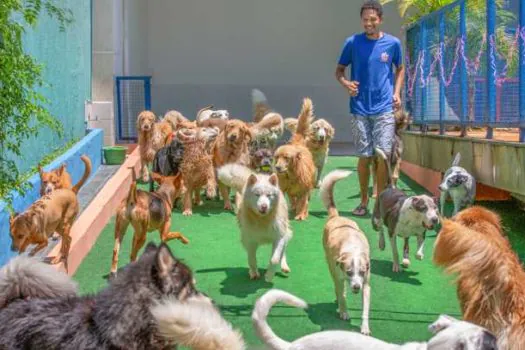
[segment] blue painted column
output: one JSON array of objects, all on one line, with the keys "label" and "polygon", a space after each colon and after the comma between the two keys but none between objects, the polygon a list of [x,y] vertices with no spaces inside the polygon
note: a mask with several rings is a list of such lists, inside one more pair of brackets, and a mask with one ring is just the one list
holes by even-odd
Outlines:
[{"label": "blue painted column", "polygon": [[[445,127],[444,123],[445,117],[445,81],[444,83],[445,77],[441,77],[441,71],[442,70],[438,69],[439,93],[439,111],[440,131],[440,135],[445,135]],[[444,14],[442,11],[439,16],[439,50],[444,49],[445,25],[445,19]],[[444,52],[441,52],[441,58],[443,66],[445,65],[445,57]]]},{"label": "blue painted column", "polygon": [[[496,5],[495,0],[487,0],[487,41],[488,45],[487,56],[487,115],[489,124],[494,123],[496,115],[496,92],[495,69],[492,63],[492,59],[495,55],[496,47],[493,47],[493,43],[495,45],[496,10]],[[493,125],[488,125],[486,139],[493,139]]]},{"label": "blue painted column", "polygon": [[[430,58],[429,55],[429,51],[427,48],[427,34],[426,21],[422,21],[420,25],[421,25],[420,40],[420,50],[424,53],[423,58],[423,78],[419,80],[424,80],[428,74]],[[427,86],[425,80],[425,84],[420,88],[421,96],[421,121],[420,130],[425,133],[427,129],[426,113],[427,107]]]},{"label": "blue painted column", "polygon": [[[461,109],[460,113],[461,131],[461,136],[466,136],[466,125],[468,114],[468,78],[467,63],[461,56],[459,60],[460,64],[460,87]],[[467,41],[466,18],[466,1],[462,1],[460,5],[460,37],[462,38],[463,48],[466,56],[467,54]]]},{"label": "blue painted column", "polygon": [[525,55],[525,43],[521,35],[521,31],[525,24],[525,0],[520,0],[520,23],[519,27],[520,33],[520,142],[525,142],[525,59],[523,59],[523,55]]},{"label": "blue painted column", "polygon": [[145,101],[145,109],[147,110],[151,110],[151,77],[146,77],[144,81],[144,85]]}]

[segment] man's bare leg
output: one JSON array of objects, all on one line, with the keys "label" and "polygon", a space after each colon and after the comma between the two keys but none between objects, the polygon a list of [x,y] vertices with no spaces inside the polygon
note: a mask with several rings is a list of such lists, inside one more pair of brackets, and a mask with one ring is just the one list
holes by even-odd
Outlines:
[{"label": "man's bare leg", "polygon": [[377,193],[380,194],[386,187],[388,179],[388,172],[385,161],[381,161],[377,162],[376,174],[377,188]]},{"label": "man's bare leg", "polygon": [[358,165],[358,174],[360,186],[361,203],[360,203],[359,207],[354,210],[353,214],[357,216],[361,216],[366,215],[369,197],[368,192],[370,173],[371,157],[363,157],[359,158]]}]

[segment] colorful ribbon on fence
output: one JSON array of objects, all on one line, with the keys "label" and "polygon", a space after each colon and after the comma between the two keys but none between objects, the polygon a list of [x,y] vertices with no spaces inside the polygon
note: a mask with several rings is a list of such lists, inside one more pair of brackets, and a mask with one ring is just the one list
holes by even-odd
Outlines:
[{"label": "colorful ribbon on fence", "polygon": [[[479,51],[476,55],[473,60],[469,60],[465,52],[465,40],[462,36],[457,38],[455,48],[455,56],[452,63],[452,67],[448,77],[446,76],[444,60],[445,44],[441,43],[437,49],[430,64],[428,72],[424,70],[428,50],[419,50],[414,67],[411,64],[411,58],[408,52],[406,60],[407,64],[407,75],[408,95],[412,96],[417,78],[418,70],[419,74],[420,87],[423,88],[429,84],[437,64],[439,64],[439,68],[440,78],[445,87],[449,87],[452,82],[459,63],[460,58],[463,60],[468,74],[473,76],[477,74],[481,65],[481,60],[487,41],[486,35],[483,35],[482,42]],[[494,79],[496,85],[499,86],[507,79],[508,69],[520,41],[520,38],[525,46],[525,27],[519,28],[518,26],[513,42],[510,46],[506,58],[498,52],[496,44],[496,35],[489,36],[488,45],[490,63]],[[498,75],[497,58],[504,59],[505,64],[501,70],[501,74]],[[525,49],[522,56],[525,62]]]}]

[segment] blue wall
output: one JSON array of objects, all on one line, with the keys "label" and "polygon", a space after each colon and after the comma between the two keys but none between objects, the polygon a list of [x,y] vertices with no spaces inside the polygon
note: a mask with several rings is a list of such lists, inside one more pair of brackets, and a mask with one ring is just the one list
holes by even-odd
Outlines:
[{"label": "blue wall", "polygon": [[[92,165],[90,180],[101,164],[102,160],[103,134],[102,129],[93,129],[88,131],[86,136],[65,153],[56,159],[50,164],[43,169],[47,171],[58,168],[61,164],[66,163],[68,171],[72,178],[73,184],[77,183],[81,178],[85,168],[84,163],[80,160],[80,156],[85,154],[91,159]],[[16,254],[10,250],[11,242],[9,231],[9,213],[5,203],[0,201],[0,266],[4,265],[8,260]],[[21,212],[28,208],[31,204],[39,198],[40,178],[37,173],[28,180],[34,186],[22,198],[18,193],[14,193],[13,198],[13,206],[16,212]],[[32,152],[39,153],[38,148]]]}]

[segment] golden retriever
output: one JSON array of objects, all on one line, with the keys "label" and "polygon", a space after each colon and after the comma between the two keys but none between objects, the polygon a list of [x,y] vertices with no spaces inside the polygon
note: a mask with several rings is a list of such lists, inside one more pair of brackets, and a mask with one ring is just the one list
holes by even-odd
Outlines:
[{"label": "golden retriever", "polygon": [[193,129],[197,128],[197,122],[195,121],[191,121],[185,117],[179,111],[173,110],[169,110],[165,115],[163,119],[163,121],[169,122],[172,126],[173,132],[176,132],[181,129]]},{"label": "golden retriever", "polygon": [[305,220],[308,216],[308,205],[310,193],[316,184],[316,167],[311,153],[306,146],[306,135],[309,129],[313,113],[313,105],[310,98],[304,98],[302,108],[299,116],[297,129],[291,140],[288,144],[281,146],[276,150],[274,155],[275,163],[275,168],[278,174],[279,182],[282,191],[289,196],[292,209],[296,212],[295,220]]},{"label": "golden retriever", "polygon": [[433,261],[439,266],[446,267],[446,272],[457,275],[457,291],[461,306],[464,320],[477,324],[486,328],[497,336],[499,349],[518,350],[525,350],[525,273],[519,260],[502,232],[499,217],[494,213],[480,207],[472,207],[464,210],[452,219],[445,219],[441,230],[435,243]]},{"label": "golden retriever", "polygon": [[[324,119],[317,119],[312,123],[306,136],[306,145],[312,154],[317,170],[316,187],[319,187],[321,175],[328,156],[330,144],[335,134],[335,130],[331,124]],[[292,132],[295,132],[297,125],[297,118],[286,118],[284,122],[287,129]]]},{"label": "golden retriever", "polygon": [[138,135],[138,143],[140,152],[141,166],[141,177],[144,182],[149,182],[149,173],[148,166],[153,160],[157,151],[168,144],[169,139],[173,132],[173,128],[171,123],[165,120],[156,123],[156,117],[154,113],[150,111],[143,111],[137,116],[136,127]]},{"label": "golden retriever", "polygon": [[[249,149],[249,145],[253,138],[252,132],[246,123],[237,119],[229,119],[224,128],[216,139],[212,148],[213,160],[214,167],[218,168],[226,164],[233,163],[249,166],[250,162]],[[232,210],[229,194],[230,191],[228,187],[223,184],[219,183],[219,187],[220,193],[224,201],[224,209],[228,210]]]}]

